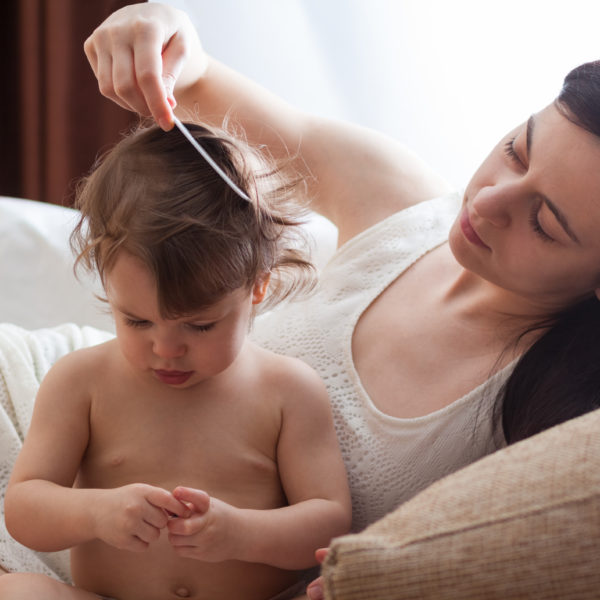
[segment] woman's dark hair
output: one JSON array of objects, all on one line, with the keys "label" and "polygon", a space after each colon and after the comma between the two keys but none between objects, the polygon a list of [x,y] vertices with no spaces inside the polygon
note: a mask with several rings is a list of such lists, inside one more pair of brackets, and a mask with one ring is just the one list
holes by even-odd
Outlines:
[{"label": "woman's dark hair", "polygon": [[594,296],[569,308],[554,319],[554,324],[522,355],[504,388],[502,411],[502,425],[505,438],[509,445],[558,424],[600,407],[600,301]]},{"label": "woman's dark hair", "polygon": [[[560,423],[600,407],[600,301],[593,295],[555,316],[550,323],[543,323],[538,326],[548,327],[542,335],[521,357],[500,395],[503,433],[508,444],[514,443]],[[600,137],[600,60],[578,66],[566,76],[560,93],[555,101],[555,106],[565,117],[578,126]]]}]

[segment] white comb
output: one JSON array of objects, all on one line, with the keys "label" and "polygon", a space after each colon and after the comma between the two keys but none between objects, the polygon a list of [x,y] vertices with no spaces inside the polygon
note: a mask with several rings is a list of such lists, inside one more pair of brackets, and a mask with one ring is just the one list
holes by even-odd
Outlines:
[{"label": "white comb", "polygon": [[250,198],[237,186],[219,166],[211,157],[208,153],[191,134],[187,128],[177,117],[173,116],[174,124],[215,171],[233,191],[246,201],[251,202]]}]

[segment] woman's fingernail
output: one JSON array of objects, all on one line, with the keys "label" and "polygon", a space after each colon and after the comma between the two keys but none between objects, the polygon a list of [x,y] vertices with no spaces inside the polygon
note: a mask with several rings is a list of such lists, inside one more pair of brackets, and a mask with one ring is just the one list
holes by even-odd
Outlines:
[{"label": "woman's fingernail", "polygon": [[162,129],[166,131],[172,129],[173,125],[173,123],[166,118],[162,117],[158,119],[158,124],[161,128]]},{"label": "woman's fingernail", "polygon": [[324,596],[322,587],[319,585],[314,585],[307,589],[307,595],[310,599],[311,600],[323,600]]}]

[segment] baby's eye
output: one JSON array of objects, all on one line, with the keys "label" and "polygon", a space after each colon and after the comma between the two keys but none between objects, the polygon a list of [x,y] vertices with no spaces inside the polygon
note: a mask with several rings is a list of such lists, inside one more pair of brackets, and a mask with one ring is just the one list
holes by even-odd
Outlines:
[{"label": "baby's eye", "polygon": [[145,320],[139,320],[128,318],[126,318],[125,321],[126,325],[133,328],[142,328],[150,326],[151,324],[149,321]]},{"label": "baby's eye", "polygon": [[187,324],[188,327],[194,331],[202,332],[206,332],[214,328],[214,327],[216,323],[214,321],[213,323],[203,324],[195,324],[191,323]]}]

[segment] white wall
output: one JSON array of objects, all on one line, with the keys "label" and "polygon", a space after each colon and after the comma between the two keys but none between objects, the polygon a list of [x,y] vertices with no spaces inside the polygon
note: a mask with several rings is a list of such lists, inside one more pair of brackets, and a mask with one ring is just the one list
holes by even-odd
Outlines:
[{"label": "white wall", "polygon": [[352,120],[384,131],[406,142],[456,185],[465,185],[472,172],[501,135],[552,100],[557,93],[566,72],[579,63],[600,58],[600,0],[505,0],[492,2],[485,0],[173,0],[169,3],[182,7],[193,17],[207,51],[305,109]]}]

